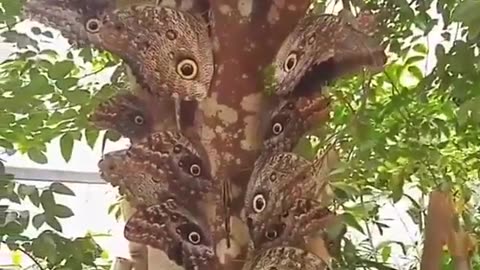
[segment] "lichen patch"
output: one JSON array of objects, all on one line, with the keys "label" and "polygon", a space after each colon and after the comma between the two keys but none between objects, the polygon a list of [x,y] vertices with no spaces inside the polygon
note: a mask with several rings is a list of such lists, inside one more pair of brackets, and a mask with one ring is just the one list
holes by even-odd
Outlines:
[{"label": "lichen patch", "polygon": [[257,116],[258,115],[252,115],[250,116],[246,116],[244,119],[244,139],[240,141],[240,145],[243,150],[251,151],[256,149],[256,146],[259,145],[260,139],[258,135],[258,130],[259,120]]},{"label": "lichen patch", "polygon": [[169,7],[171,8],[175,8],[176,6],[176,1],[174,0],[165,0],[161,2],[161,6]]},{"label": "lichen patch", "polygon": [[253,3],[252,4],[252,0],[239,0],[238,3],[238,8],[240,15],[244,17],[248,17],[251,15]]},{"label": "lichen patch", "polygon": [[280,17],[280,14],[277,6],[272,4],[268,12],[267,16],[267,20],[271,25],[275,24],[279,21]]},{"label": "lichen patch", "polygon": [[230,239],[230,244],[231,244],[230,248],[227,247],[227,243],[226,239],[222,239],[217,243],[216,248],[216,253],[220,263],[225,265],[226,261],[226,257],[227,255],[232,258],[236,257],[240,254],[241,250],[241,249],[234,239]]},{"label": "lichen patch", "polygon": [[223,4],[221,6],[220,4],[219,10],[221,14],[226,15],[230,15],[232,11],[232,9],[229,5]]},{"label": "lichen patch", "polygon": [[217,117],[221,121],[224,126],[229,126],[229,125],[238,121],[238,114],[236,110],[228,106],[223,104],[219,104],[217,101],[218,93],[212,93],[212,96],[204,100],[200,105],[201,108],[204,112],[205,117],[209,117],[212,118]]},{"label": "lichen patch", "polygon": [[240,246],[244,246],[248,244],[250,239],[248,228],[244,222],[236,216],[232,216],[230,222],[231,220],[231,224],[232,232],[235,232],[234,233],[233,237],[238,244]]},{"label": "lichen patch", "polygon": [[[260,92],[256,92],[258,93],[253,93],[244,97],[243,98],[240,105],[242,109],[248,112],[256,112],[259,110],[261,103],[262,93]],[[242,77],[244,75],[248,77],[246,74],[243,74]]]},{"label": "lichen patch", "polygon": [[181,2],[180,9],[183,10],[191,10],[193,7],[193,0],[182,0]]}]

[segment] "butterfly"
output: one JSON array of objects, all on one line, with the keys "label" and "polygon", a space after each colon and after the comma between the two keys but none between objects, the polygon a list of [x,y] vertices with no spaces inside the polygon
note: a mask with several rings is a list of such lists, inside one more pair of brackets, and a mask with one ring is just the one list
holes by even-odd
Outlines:
[{"label": "butterfly", "polygon": [[[318,14],[310,13],[305,15],[282,43],[272,63],[274,76],[275,94],[282,96],[293,94],[304,94],[312,92],[325,83],[348,74],[356,73],[365,68],[373,72],[380,72],[387,60],[384,48],[369,35],[343,19],[332,14]],[[360,26],[365,21],[363,17]]]},{"label": "butterfly", "polygon": [[200,269],[215,269],[216,259],[212,234],[205,220],[199,215],[186,208],[181,204],[179,199],[172,198],[168,198],[156,204],[145,208],[138,209],[130,218],[125,225],[124,234],[125,238],[133,242],[142,243],[164,251],[171,260],[189,270]]},{"label": "butterfly", "polygon": [[244,266],[243,270],[324,270],[329,269],[327,263],[318,256],[313,253],[307,251],[293,246],[280,246],[264,250],[264,251],[251,257]]},{"label": "butterfly", "polygon": [[169,182],[169,188],[170,192],[186,199],[191,199],[192,203],[198,199],[202,199],[209,194],[219,191],[219,187],[215,184],[215,180],[211,174],[209,161],[205,151],[201,144],[195,140],[191,140],[186,136],[179,132],[167,131],[160,131],[152,134],[135,143],[133,143],[127,152],[127,161],[137,165],[150,174],[155,175],[158,171],[165,172],[169,175],[165,180]]},{"label": "butterfly", "polygon": [[[254,168],[248,184],[244,204],[246,222],[256,248],[268,242],[282,241],[286,238],[299,238],[313,231],[308,229],[310,225],[316,229],[328,223],[334,215],[326,208],[325,202],[320,202],[323,194],[328,183],[327,178],[330,163],[336,160],[335,151],[328,151],[324,154],[319,154],[313,162],[309,161],[299,155],[292,152],[285,152],[272,155],[258,167]],[[309,218],[315,216],[315,221]]]}]

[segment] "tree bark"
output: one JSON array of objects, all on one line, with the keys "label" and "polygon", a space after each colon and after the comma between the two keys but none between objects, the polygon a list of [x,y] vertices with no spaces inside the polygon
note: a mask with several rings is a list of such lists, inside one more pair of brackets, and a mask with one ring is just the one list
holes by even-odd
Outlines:
[{"label": "tree bark", "polygon": [[270,64],[275,53],[283,40],[293,28],[300,17],[304,15],[310,3],[308,0],[263,0],[259,1],[247,0],[212,0],[210,19],[214,49],[215,72],[209,97],[200,104],[195,124],[210,160],[212,172],[219,184],[229,181],[232,187],[232,217],[230,221],[232,232],[231,247],[226,249],[226,236],[222,224],[222,202],[219,195],[216,199],[215,234],[217,245],[216,250],[224,269],[241,269],[241,262],[244,257],[249,239],[246,227],[239,216],[243,205],[243,198],[252,168],[262,141],[259,131],[262,104],[268,101],[263,96],[263,69]]}]

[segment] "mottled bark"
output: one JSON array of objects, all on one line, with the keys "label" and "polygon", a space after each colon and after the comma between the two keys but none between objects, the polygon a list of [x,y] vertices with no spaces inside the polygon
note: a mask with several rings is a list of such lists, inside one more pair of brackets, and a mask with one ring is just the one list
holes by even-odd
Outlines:
[{"label": "mottled bark", "polygon": [[212,0],[210,4],[212,9],[211,22],[214,47],[215,73],[212,83],[210,97],[201,103],[196,123],[204,145],[209,155],[213,173],[219,182],[231,181],[233,202],[232,209],[232,245],[228,252],[231,256],[225,257],[226,236],[220,222],[222,206],[219,199],[216,206],[217,214],[216,227],[217,251],[221,262],[225,262],[223,269],[240,269],[242,264],[237,262],[244,257],[249,239],[245,225],[240,220],[240,211],[243,205],[243,198],[253,163],[256,159],[261,141],[261,135],[259,131],[262,104],[268,100],[263,98],[263,70],[271,61],[280,44],[306,10],[311,2],[306,0],[274,0],[270,1],[236,0]]}]

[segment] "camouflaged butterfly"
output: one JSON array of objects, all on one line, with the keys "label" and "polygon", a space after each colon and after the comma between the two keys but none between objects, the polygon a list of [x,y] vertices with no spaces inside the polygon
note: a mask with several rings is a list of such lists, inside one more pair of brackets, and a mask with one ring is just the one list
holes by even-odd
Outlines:
[{"label": "camouflaged butterfly", "polygon": [[138,209],[127,222],[125,227],[124,234],[126,239],[133,242],[142,243],[164,251],[171,260],[189,270],[200,269],[210,270],[215,269],[216,261],[216,257],[214,253],[214,244],[211,232],[206,221],[199,216],[182,206],[179,201],[170,198],[158,204],[145,208]]},{"label": "camouflaged butterfly", "polygon": [[76,46],[81,46],[90,45],[99,46],[98,33],[104,19],[106,13],[112,11],[115,7],[115,0],[28,0],[24,6],[24,14],[29,18],[33,20],[38,21],[44,24],[60,31],[63,36]]},{"label": "camouflaged butterfly", "polygon": [[[339,17],[332,14],[326,14],[318,15],[310,13],[300,20],[298,24],[283,42],[276,55],[273,62],[274,74],[274,80],[277,86],[275,90],[276,94],[280,95],[309,92],[329,81],[340,77],[344,75],[358,72],[365,68],[373,72],[378,72],[382,70],[387,58],[383,48],[366,33],[346,22]],[[365,20],[362,16],[362,27]]]},{"label": "camouflaged butterfly", "polygon": [[127,149],[106,153],[98,163],[101,175],[102,178],[114,186],[118,186],[121,194],[125,194],[128,200],[134,207],[143,206],[149,206],[158,203],[161,196],[169,191],[169,179],[171,179],[172,172],[168,171],[168,169],[159,170],[154,174],[144,171],[139,163],[129,162],[127,159]]},{"label": "camouflaged butterfly", "polygon": [[[110,0],[27,0],[23,8],[24,16],[32,20],[37,21],[60,31],[63,36],[68,39],[70,43],[78,47],[88,45],[92,45],[100,49],[102,49],[99,39],[98,33],[104,22],[106,13],[112,12],[117,9],[122,7],[120,1]],[[177,0],[175,1],[156,1],[159,6],[167,6],[184,11],[190,11],[204,13],[208,8],[208,4],[203,1],[195,1],[192,3],[187,0]],[[149,0],[137,0],[134,4],[148,4]]]},{"label": "camouflaged butterfly", "polygon": [[129,138],[134,142],[139,140],[152,133],[155,129],[170,130],[175,130],[175,119],[172,117],[171,110],[173,110],[173,103],[166,100],[154,101],[145,97],[139,96],[132,93],[123,93],[117,95],[102,103],[96,108],[88,120],[99,129],[107,129],[114,130],[123,136]]},{"label": "camouflaged butterfly", "polygon": [[128,64],[140,85],[153,94],[160,97],[172,97],[175,102],[175,110],[177,117],[177,125],[180,130],[180,101],[200,101],[206,97],[210,87],[214,69],[213,51],[207,24],[200,16],[164,7],[146,6],[132,6],[126,9],[109,13],[98,33],[103,48],[116,54]]},{"label": "camouflaged butterfly", "polygon": [[[310,219],[302,219],[310,215],[316,216],[319,224],[325,224],[325,217],[331,217],[330,213],[323,203],[317,204],[315,200],[320,200],[328,183],[327,177],[329,165],[336,157],[330,151],[325,154],[319,155],[313,163],[297,154],[289,152],[276,154],[271,156],[254,169],[250,178],[247,188],[244,205],[246,222],[253,240],[255,247],[262,245],[266,242],[279,241],[283,241],[282,236],[291,237],[292,226],[300,225],[299,230],[308,227],[302,220],[308,223]],[[297,238],[303,236],[301,231],[292,236]]]},{"label": "camouflaged butterfly", "polygon": [[262,152],[269,155],[277,153],[292,151],[299,140],[307,131],[311,130],[314,126],[324,122],[328,119],[329,111],[330,99],[322,94],[318,94],[310,97],[294,97],[280,100],[279,104],[271,111],[264,135],[264,140]]},{"label": "camouflaged butterfly", "polygon": [[151,134],[136,143],[133,143],[127,153],[127,161],[137,165],[147,172],[153,175],[160,171],[167,172],[170,176],[164,180],[169,182],[169,188],[170,192],[186,199],[191,198],[193,202],[204,197],[208,194],[218,189],[210,172],[210,163],[202,145],[178,132],[164,131]]},{"label": "camouflaged butterfly", "polygon": [[268,249],[259,254],[254,257],[244,265],[243,270],[324,270],[329,269],[327,263],[325,262],[318,256],[305,250],[291,246],[281,246]]}]

